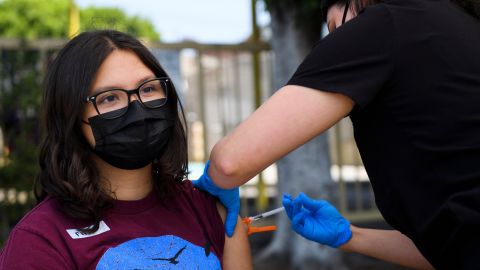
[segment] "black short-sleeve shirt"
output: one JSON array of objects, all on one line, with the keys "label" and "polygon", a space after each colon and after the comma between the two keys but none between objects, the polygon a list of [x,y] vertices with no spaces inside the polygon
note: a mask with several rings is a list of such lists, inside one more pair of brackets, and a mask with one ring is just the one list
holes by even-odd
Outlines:
[{"label": "black short-sleeve shirt", "polygon": [[303,86],[319,90],[344,94],[357,103],[350,114],[353,123],[355,138],[375,192],[377,206],[388,223],[411,238],[429,261],[438,269],[480,269],[480,245],[480,22],[447,0],[386,0],[378,4],[368,7],[357,16],[318,42],[287,84]]}]

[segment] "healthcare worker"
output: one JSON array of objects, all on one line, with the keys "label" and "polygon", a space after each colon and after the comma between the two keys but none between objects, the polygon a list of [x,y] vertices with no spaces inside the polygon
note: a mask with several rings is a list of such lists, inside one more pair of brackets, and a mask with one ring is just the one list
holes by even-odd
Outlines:
[{"label": "healthcare worker", "polygon": [[250,179],[271,164],[326,130],[346,116],[351,117],[356,142],[374,190],[377,205],[384,218],[395,230],[369,230],[350,225],[329,202],[314,200],[302,194],[295,198],[285,195],[283,202],[296,232],[313,241],[415,268],[458,269],[480,269],[480,243],[480,1],[420,0],[338,1],[322,1],[330,34],[318,42],[288,82],[230,134],[218,142],[212,150],[208,171],[195,184],[220,198],[230,211],[227,223],[227,235],[239,208],[237,187]]}]

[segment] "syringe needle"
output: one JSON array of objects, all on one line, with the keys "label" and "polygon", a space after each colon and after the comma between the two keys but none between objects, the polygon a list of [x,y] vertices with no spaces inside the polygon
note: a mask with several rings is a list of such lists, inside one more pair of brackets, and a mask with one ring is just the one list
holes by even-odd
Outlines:
[{"label": "syringe needle", "polygon": [[259,214],[250,218],[252,222],[260,219],[263,218],[274,215],[283,211],[284,211],[284,207],[281,207],[277,208],[267,212]]}]

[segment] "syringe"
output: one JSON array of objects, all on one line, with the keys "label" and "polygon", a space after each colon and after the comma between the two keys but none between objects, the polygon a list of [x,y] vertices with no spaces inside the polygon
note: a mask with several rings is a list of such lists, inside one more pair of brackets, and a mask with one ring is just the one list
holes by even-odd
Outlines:
[{"label": "syringe", "polygon": [[264,218],[270,216],[274,215],[281,212],[285,210],[283,206],[278,208],[277,208],[267,212],[263,213],[250,217],[249,218],[251,222]]}]

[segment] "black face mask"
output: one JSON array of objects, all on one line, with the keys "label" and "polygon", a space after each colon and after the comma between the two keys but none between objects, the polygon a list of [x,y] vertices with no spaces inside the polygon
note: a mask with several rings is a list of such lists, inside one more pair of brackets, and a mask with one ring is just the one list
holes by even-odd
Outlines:
[{"label": "black face mask", "polygon": [[98,115],[88,119],[92,129],[96,144],[94,150],[95,153],[105,161],[113,166],[123,169],[136,169],[144,167],[153,161],[159,155],[166,145],[174,117],[170,112],[168,106],[164,106],[156,109],[145,109],[139,101],[133,101],[130,105],[127,113],[120,117],[115,119],[105,119]]}]

